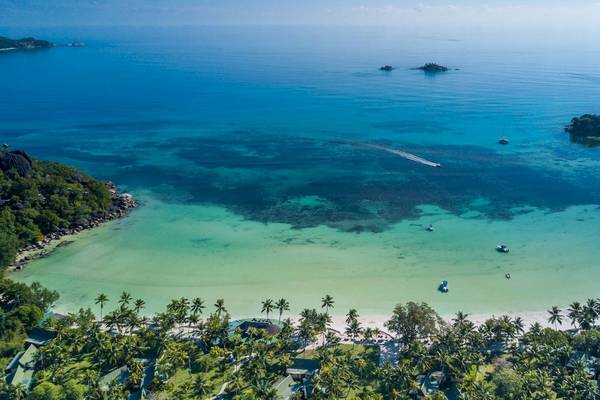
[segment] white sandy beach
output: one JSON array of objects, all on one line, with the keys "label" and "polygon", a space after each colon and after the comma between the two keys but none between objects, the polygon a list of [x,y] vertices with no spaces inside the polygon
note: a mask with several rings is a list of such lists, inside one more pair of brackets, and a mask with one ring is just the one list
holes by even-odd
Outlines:
[{"label": "white sandy beach", "polygon": [[[547,311],[532,311],[528,312],[512,313],[501,314],[503,313],[485,314],[480,314],[468,315],[468,319],[472,321],[477,325],[481,325],[488,319],[495,317],[499,317],[503,315],[507,315],[513,319],[517,318],[521,318],[525,325],[526,329],[530,328],[533,324],[538,323],[543,327],[554,328],[553,324],[548,322],[548,315]],[[391,317],[388,315],[366,315],[358,318],[363,328],[369,327],[379,329],[386,332],[385,323]],[[345,332],[346,327],[345,316],[332,315],[333,323],[331,328],[341,333]],[[564,316],[562,325],[558,325],[556,329],[563,330],[567,330],[572,328],[568,319]],[[441,318],[450,323],[455,315],[442,315]]]}]

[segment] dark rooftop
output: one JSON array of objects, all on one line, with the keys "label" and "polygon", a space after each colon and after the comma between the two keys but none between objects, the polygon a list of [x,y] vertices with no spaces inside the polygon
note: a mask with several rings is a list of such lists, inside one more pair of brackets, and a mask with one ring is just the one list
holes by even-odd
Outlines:
[{"label": "dark rooftop", "polygon": [[41,328],[33,328],[29,333],[26,342],[29,343],[34,344],[37,346],[42,346],[47,344],[57,336],[56,332]]},{"label": "dark rooftop", "polygon": [[239,324],[238,327],[242,332],[243,335],[248,335],[248,330],[252,328],[265,331],[268,335],[272,336],[277,334],[282,330],[279,326],[269,321],[263,320],[246,320]]}]

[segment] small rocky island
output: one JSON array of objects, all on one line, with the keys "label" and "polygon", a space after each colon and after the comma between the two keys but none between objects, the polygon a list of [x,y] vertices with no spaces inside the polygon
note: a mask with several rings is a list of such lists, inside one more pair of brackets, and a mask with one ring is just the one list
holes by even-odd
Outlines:
[{"label": "small rocky island", "polygon": [[449,71],[449,68],[435,63],[427,63],[424,65],[413,69],[418,70],[420,70],[425,72],[432,73],[444,72]]},{"label": "small rocky island", "polygon": [[381,67],[380,68],[381,71],[385,71],[388,72],[393,70],[394,69],[393,66],[389,65],[385,65]]},{"label": "small rocky island", "polygon": [[570,124],[565,127],[565,131],[569,133],[572,141],[578,143],[585,144],[589,146],[600,146],[600,115],[592,114],[586,114],[579,117],[576,117],[572,119]]},{"label": "small rocky island", "polygon": [[48,41],[36,39],[31,37],[19,39],[12,39],[5,37],[0,36],[0,51],[23,50],[48,49],[47,48],[54,47],[54,44]]}]

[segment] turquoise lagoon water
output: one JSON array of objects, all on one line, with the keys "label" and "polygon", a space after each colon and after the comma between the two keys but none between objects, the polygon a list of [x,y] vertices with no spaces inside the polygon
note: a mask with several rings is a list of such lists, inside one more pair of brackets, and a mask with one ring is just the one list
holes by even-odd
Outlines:
[{"label": "turquoise lagoon water", "polygon": [[[145,205],[126,219],[84,234],[76,242],[12,275],[14,279],[40,282],[61,292],[60,310],[91,306],[98,291],[114,298],[124,289],[147,301],[149,311],[159,310],[172,296],[200,296],[211,302],[222,296],[235,316],[255,316],[263,297],[288,297],[295,309],[316,306],[324,293],[335,296],[339,314],[354,306],[364,314],[385,314],[399,301],[424,300],[446,314],[460,309],[479,313],[541,310],[598,294],[600,214],[600,152],[571,143],[561,128],[576,114],[600,112],[600,51],[593,46],[593,34],[550,37],[482,33],[422,34],[381,28],[336,28],[216,27],[206,28],[83,30],[52,29],[30,32],[57,42],[84,40],[88,46],[1,56],[0,139],[40,157],[59,160],[120,185],[138,196]],[[351,144],[359,142],[377,143],[406,150],[442,164],[442,169],[429,168],[383,152]],[[457,69],[443,75],[428,75],[410,68],[434,60]],[[445,296],[435,291],[441,279],[449,279],[451,292]],[[508,243],[512,252],[504,256],[493,251],[497,243]],[[511,144],[502,148],[496,142],[501,135],[509,136]],[[397,67],[389,74],[377,70],[386,62]],[[424,230],[432,222],[435,233]]]}]

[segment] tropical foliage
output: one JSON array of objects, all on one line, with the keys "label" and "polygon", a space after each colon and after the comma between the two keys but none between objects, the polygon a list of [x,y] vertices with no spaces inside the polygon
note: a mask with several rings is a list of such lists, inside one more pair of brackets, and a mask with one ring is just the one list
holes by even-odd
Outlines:
[{"label": "tropical foliage", "polygon": [[78,222],[109,210],[111,206],[111,195],[106,185],[72,168],[53,162],[33,161],[32,169],[25,174],[20,173],[17,169],[0,169],[0,269],[13,262],[17,251],[24,246],[38,242],[47,235],[61,229],[68,228]]},{"label": "tropical foliage", "polygon": [[[492,318],[477,326],[464,312],[445,322],[425,303],[409,303],[396,306],[385,328],[391,336],[376,328],[363,327],[358,310],[348,310],[344,335],[331,329],[332,317],[329,314],[335,302],[332,296],[322,297],[322,311],[304,309],[294,324],[288,317],[281,322],[270,320],[281,329],[273,336],[252,326],[244,335],[239,328],[231,330],[225,300],[219,298],[211,308],[201,298],[172,300],[163,311],[149,318],[142,313],[146,303],[126,292],[113,299],[101,293],[95,298],[96,307],[106,312],[100,320],[88,308],[59,319],[42,317],[58,296],[35,284],[30,287],[5,280],[0,281],[2,336],[0,337],[0,368],[22,347],[26,331],[41,324],[58,335],[36,355],[36,370],[30,392],[22,387],[0,384],[0,399],[126,399],[142,382],[144,369],[139,360],[155,360],[154,382],[148,388],[154,399],[210,399],[220,393],[223,399],[279,399],[276,385],[296,357],[320,360],[320,371],[311,379],[312,399],[600,399],[596,373],[600,367],[594,358],[600,356],[600,330],[595,326],[600,319],[600,303],[596,300],[572,304],[564,311],[554,306],[548,312],[549,325],[569,325],[567,332],[534,324],[528,330],[521,319],[507,316]],[[257,312],[277,313],[280,321],[290,307],[286,299],[257,301]],[[424,378],[434,371],[444,377],[439,390],[425,395],[422,392]],[[130,376],[124,381],[103,385],[101,377],[114,369],[126,366]]]},{"label": "tropical foliage", "polygon": [[582,143],[599,145],[598,141],[600,140],[600,115],[590,114],[586,114],[579,117],[576,117],[572,119],[570,124],[566,127],[566,131],[569,132],[573,141]]}]

